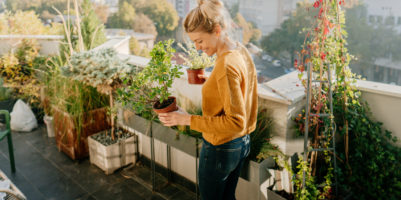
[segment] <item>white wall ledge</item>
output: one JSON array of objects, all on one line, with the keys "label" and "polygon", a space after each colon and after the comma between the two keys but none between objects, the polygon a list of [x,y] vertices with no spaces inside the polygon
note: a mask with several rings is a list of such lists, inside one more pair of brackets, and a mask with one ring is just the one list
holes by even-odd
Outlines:
[{"label": "white wall ledge", "polygon": [[358,89],[364,92],[366,92],[384,95],[399,98],[401,98],[401,86],[387,84],[383,83],[368,81],[361,80],[357,80],[357,85],[356,83],[357,89]]}]

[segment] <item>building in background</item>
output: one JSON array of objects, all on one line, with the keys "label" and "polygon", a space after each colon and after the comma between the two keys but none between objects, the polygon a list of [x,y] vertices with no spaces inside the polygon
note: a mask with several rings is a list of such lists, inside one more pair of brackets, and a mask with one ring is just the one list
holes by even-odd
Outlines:
[{"label": "building in background", "polygon": [[401,33],[401,1],[399,0],[379,0],[381,1],[373,0],[363,0],[362,3],[366,4],[368,15],[368,20],[370,24],[378,26],[379,25],[383,25],[395,28],[393,29],[399,32],[397,33]]},{"label": "building in background", "polygon": [[183,18],[189,13],[191,9],[195,8],[197,5],[197,0],[166,0],[169,2],[173,5],[177,12],[179,17],[182,18]]},{"label": "building in background", "polygon": [[239,11],[242,16],[248,21],[255,23],[257,27],[262,31],[262,35],[267,35],[279,27],[282,22],[287,18],[296,7],[296,3],[301,0],[268,0],[270,1],[264,0],[239,0]]}]

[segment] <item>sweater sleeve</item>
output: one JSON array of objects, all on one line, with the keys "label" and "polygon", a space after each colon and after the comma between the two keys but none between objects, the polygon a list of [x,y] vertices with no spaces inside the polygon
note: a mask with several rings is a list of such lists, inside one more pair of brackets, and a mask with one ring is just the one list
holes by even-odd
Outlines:
[{"label": "sweater sleeve", "polygon": [[221,115],[217,116],[201,116],[195,115],[191,116],[191,121],[190,128],[197,131],[204,133],[223,134],[230,134],[237,133],[243,131],[245,124],[245,106],[244,99],[241,88],[241,77],[239,73],[235,71],[232,67],[228,66],[226,68],[226,73],[220,76],[221,77],[216,77],[217,81],[217,87],[219,96],[223,103],[223,111]]}]

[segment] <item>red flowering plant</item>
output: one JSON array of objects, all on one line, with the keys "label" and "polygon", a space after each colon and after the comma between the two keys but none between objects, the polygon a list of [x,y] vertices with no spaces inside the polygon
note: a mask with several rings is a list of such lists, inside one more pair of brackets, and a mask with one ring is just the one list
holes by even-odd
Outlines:
[{"label": "red flowering plant", "polygon": [[[296,199],[342,199],[353,194],[352,199],[401,199],[401,148],[395,146],[393,142],[397,141],[390,131],[384,130],[381,123],[372,120],[368,105],[361,98],[361,92],[355,88],[356,75],[352,73],[349,67],[350,60],[353,59],[346,47],[345,14],[342,8],[345,4],[344,0],[318,0],[313,3],[313,9],[319,9],[313,26],[308,33],[302,50],[299,52],[295,67],[299,72],[299,78],[307,91],[309,84],[310,96],[306,101],[311,105],[308,113],[332,113],[331,117],[325,118],[310,114],[308,120],[308,147],[325,149],[336,142],[336,153],[337,169],[335,170],[333,164],[333,151],[308,151],[306,162],[301,160],[297,166],[299,170],[294,180],[295,186]],[[295,119],[298,135],[305,134],[306,114],[304,109]],[[337,176],[338,191],[331,187]],[[333,113],[330,109],[330,97],[332,97]],[[336,133],[336,141],[331,133]],[[306,79],[308,72],[310,79]],[[328,93],[331,88],[332,94]],[[319,80],[313,83],[312,80]]]}]

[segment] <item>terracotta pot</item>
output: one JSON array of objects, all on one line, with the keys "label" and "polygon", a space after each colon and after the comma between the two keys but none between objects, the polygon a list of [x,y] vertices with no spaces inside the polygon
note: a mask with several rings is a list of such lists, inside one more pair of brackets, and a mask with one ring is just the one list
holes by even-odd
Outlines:
[{"label": "terracotta pot", "polygon": [[206,81],[205,80],[204,78],[199,78],[198,74],[199,75],[203,75],[204,73],[204,69],[187,69],[188,79],[189,84],[202,84]]},{"label": "terracotta pot", "polygon": [[172,112],[178,110],[178,108],[176,104],[176,98],[174,97],[169,97],[169,99],[173,99],[173,103],[172,103],[165,107],[160,109],[156,109],[160,104],[160,103],[158,100],[153,106],[153,110],[157,113],[165,113]]}]

